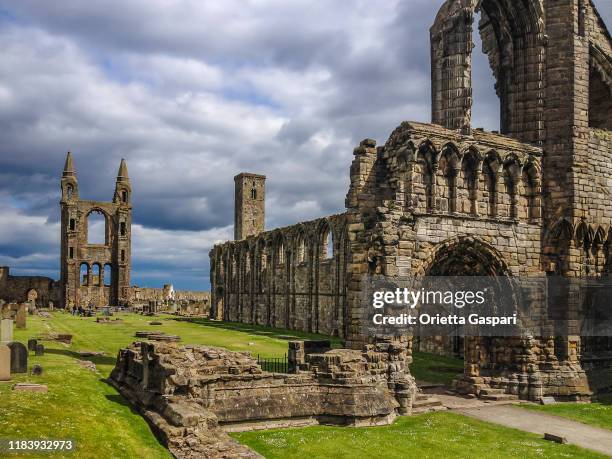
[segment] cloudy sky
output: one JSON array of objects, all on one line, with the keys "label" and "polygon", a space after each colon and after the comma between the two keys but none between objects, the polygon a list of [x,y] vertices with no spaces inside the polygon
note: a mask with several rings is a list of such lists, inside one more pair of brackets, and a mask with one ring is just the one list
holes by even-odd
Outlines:
[{"label": "cloudy sky", "polygon": [[[243,170],[267,175],[267,229],[342,211],[353,147],[366,136],[383,142],[402,120],[430,121],[429,28],[442,1],[420,0],[338,0],[332,1],[236,0],[212,1],[192,0],[0,0],[0,133],[0,265],[9,265],[16,274],[37,274],[59,277],[59,180],[67,150],[73,152],[83,199],[111,200],[120,159],[126,158],[134,191],[133,282],[142,286],[158,286],[169,281],[181,289],[208,289],[208,250],[217,241],[228,240],[233,233],[233,176]],[[496,130],[499,109],[485,56],[477,53],[475,65],[475,125]],[[612,1],[596,0],[603,17],[612,24]]]}]

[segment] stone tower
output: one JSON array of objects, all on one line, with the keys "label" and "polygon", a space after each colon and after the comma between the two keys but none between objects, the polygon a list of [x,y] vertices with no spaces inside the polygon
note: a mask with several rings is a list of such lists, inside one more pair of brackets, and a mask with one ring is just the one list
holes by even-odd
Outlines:
[{"label": "stone tower", "polygon": [[265,176],[248,173],[241,173],[234,177],[235,185],[235,203],[234,240],[242,240],[249,236],[258,234],[264,231],[265,221]]},{"label": "stone tower", "polygon": [[[70,151],[67,156],[61,181],[61,273],[62,305],[66,307],[91,305],[95,307],[124,304],[128,301],[130,282],[131,250],[131,187],[126,163],[122,158],[116,180],[114,196],[112,202],[99,202],[80,199],[77,176]],[[99,243],[90,243],[88,236],[90,216],[95,213],[102,216],[104,223],[104,241]]]}]

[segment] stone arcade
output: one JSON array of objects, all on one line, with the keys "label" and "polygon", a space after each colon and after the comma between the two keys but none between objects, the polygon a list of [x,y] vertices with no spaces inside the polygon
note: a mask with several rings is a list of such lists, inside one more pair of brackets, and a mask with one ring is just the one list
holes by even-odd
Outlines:
[{"label": "stone arcade", "polygon": [[[432,85],[432,124],[402,122],[381,147],[368,138],[355,147],[345,213],[268,231],[264,231],[263,200],[264,177],[246,173],[236,177],[236,240],[215,246],[211,251],[212,317],[342,336],[350,348],[359,349],[373,338],[362,334],[364,280],[367,275],[392,279],[402,276],[445,275],[546,276],[598,279],[609,275],[612,258],[612,206],[608,198],[612,190],[611,116],[612,112],[612,39],[591,0],[448,0],[441,8],[431,29]],[[568,334],[562,337],[496,338],[469,338],[465,340],[465,375],[458,388],[476,393],[493,386],[511,394],[534,399],[546,394],[575,399],[590,395],[597,383],[583,371],[611,364],[612,339],[590,339]],[[501,135],[471,128],[471,82],[472,26],[476,9],[482,14],[478,26],[496,83],[500,103]],[[452,345],[447,338],[414,343],[426,351],[447,352]]]}]

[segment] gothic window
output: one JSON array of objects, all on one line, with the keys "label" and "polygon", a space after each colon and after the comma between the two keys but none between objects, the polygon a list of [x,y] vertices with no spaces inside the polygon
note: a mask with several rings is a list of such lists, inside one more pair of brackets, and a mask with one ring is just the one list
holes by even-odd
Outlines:
[{"label": "gothic window", "polygon": [[87,237],[88,244],[106,244],[106,220],[105,216],[101,211],[97,210],[93,210],[87,217],[87,226],[88,230]]},{"label": "gothic window", "polygon": [[75,231],[76,227],[76,223],[74,218],[71,218],[69,223],[69,227],[70,231]]},{"label": "gothic window", "polygon": [[334,257],[333,235],[331,230],[327,230],[324,234],[322,242],[322,259],[330,259]]},{"label": "gothic window", "polygon": [[111,276],[112,276],[111,272],[112,268],[110,264],[105,264],[104,266],[103,279],[103,285],[106,286],[111,286],[111,281],[112,283]]}]

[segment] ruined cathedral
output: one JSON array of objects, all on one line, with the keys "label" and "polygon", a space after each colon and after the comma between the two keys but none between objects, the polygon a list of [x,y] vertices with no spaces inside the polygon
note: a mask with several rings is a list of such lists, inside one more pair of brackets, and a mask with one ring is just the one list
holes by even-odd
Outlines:
[{"label": "ruined cathedral", "polygon": [[[121,160],[112,201],[103,202],[80,199],[77,176],[71,153],[68,153],[61,181],[61,288],[62,304],[69,308],[76,305],[99,307],[107,305],[128,304],[130,292],[131,222],[131,189],[126,162]],[[94,244],[90,243],[88,222],[93,213],[103,216],[104,228],[104,240]]]},{"label": "ruined cathedral", "polygon": [[[552,276],[598,279],[609,275],[612,258],[612,133],[612,39],[591,0],[447,0],[441,8],[430,31],[431,49],[432,123],[402,122],[382,146],[368,138],[355,147],[344,213],[272,230],[264,230],[265,176],[241,174],[236,177],[235,240],[215,246],[210,252],[213,316],[221,319],[341,336],[348,347],[358,348],[375,338],[362,333],[364,274],[387,277],[437,275]],[[611,339],[599,339],[595,345],[576,335],[511,338],[465,338],[465,373],[461,386],[467,391],[478,391],[493,381],[510,393],[532,394],[543,393],[577,399],[590,393],[593,383],[585,372],[597,358],[599,369],[612,361]],[[500,134],[471,127],[473,24],[476,11],[482,15],[478,27],[500,101]]]}]

